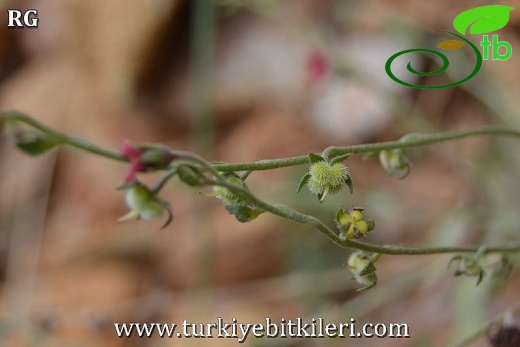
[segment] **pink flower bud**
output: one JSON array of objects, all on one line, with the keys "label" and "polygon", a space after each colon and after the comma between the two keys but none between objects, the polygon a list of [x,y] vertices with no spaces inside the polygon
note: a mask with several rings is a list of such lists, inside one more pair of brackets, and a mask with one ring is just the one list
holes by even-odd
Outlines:
[{"label": "pink flower bud", "polygon": [[125,182],[132,182],[136,180],[136,173],[144,171],[145,165],[140,162],[140,158],[143,152],[143,150],[134,145],[128,140],[124,140],[120,151],[121,155],[126,158],[130,160],[130,166],[129,170],[125,176]]},{"label": "pink flower bud", "polygon": [[134,159],[139,159],[140,155],[142,154],[143,150],[139,148],[134,145],[128,140],[125,139],[122,144],[120,152],[122,156],[131,160]]},{"label": "pink flower bud", "polygon": [[167,168],[170,163],[174,158],[171,152],[166,148],[144,148],[134,145],[128,140],[124,140],[120,151],[121,155],[130,161],[130,168],[125,177],[126,182],[136,182],[136,174],[139,172],[159,170]]},{"label": "pink flower bud", "polygon": [[329,70],[329,63],[323,52],[318,50],[314,50],[308,57],[307,62],[307,73],[308,79],[311,84],[314,84],[318,82],[323,79],[323,78]]}]

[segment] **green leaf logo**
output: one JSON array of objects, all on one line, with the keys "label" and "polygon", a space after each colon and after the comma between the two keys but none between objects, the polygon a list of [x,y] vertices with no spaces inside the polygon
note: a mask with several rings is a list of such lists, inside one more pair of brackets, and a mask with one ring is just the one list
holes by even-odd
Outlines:
[{"label": "green leaf logo", "polygon": [[468,28],[470,28],[469,33],[472,34],[484,34],[498,30],[506,26],[509,20],[509,14],[514,8],[509,6],[501,5],[489,5],[478,7],[460,13],[453,21],[453,25],[456,30],[463,35],[465,35]]}]

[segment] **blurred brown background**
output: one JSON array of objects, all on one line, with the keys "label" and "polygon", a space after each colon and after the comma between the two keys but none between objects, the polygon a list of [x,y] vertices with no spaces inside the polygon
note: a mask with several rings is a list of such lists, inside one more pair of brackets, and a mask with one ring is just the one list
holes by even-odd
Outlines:
[{"label": "blurred brown background", "polygon": [[[126,139],[138,142],[160,142],[179,149],[193,150],[214,160],[244,161],[291,156],[320,151],[327,146],[397,139],[406,133],[464,129],[490,123],[520,126],[519,106],[520,78],[520,14],[513,10],[509,25],[498,33],[513,46],[513,57],[505,62],[485,61],[480,74],[460,87],[427,91],[402,87],[385,76],[384,63],[393,54],[404,49],[435,45],[447,37],[438,30],[451,30],[453,18],[461,11],[489,3],[475,0],[454,1],[243,0],[199,1],[134,0],[84,1],[44,0],[36,1],[1,1],[2,23],[6,23],[6,8],[39,9],[39,28],[11,29],[0,25],[0,107],[19,110],[66,133],[115,149]],[[163,231],[160,222],[115,223],[126,211],[123,194],[114,188],[122,183],[127,166],[66,148],[32,159],[15,150],[6,135],[0,138],[0,346],[178,346],[237,345],[236,340],[117,339],[114,322],[214,322],[217,316],[242,322],[261,322],[269,318],[321,317],[331,322],[397,322],[410,324],[411,339],[246,340],[245,346],[388,346],[411,347],[445,346],[466,336],[517,301],[520,278],[516,271],[509,283],[486,281],[476,288],[475,279],[455,278],[445,268],[451,256],[382,257],[378,264],[379,285],[363,294],[343,266],[350,253],[333,245],[316,231],[266,215],[248,224],[240,224],[222,208],[221,204],[173,180],[161,196],[171,202],[176,220]],[[307,192],[293,192],[306,167],[253,173],[248,180],[250,188],[266,201],[283,203],[331,222],[337,207],[363,206],[378,225],[369,242],[406,245],[500,244],[518,240],[520,151],[517,143],[509,139],[475,138],[407,152],[412,162],[412,174],[404,180],[389,179],[376,161],[363,161],[358,156],[347,161],[357,190],[353,196],[344,191],[321,204]],[[464,70],[469,57],[461,56],[453,74]],[[449,82],[449,77],[442,76],[418,83]],[[426,70],[436,66],[425,58],[419,62]],[[483,337],[470,346],[488,346]],[[158,177],[142,176],[147,183]]]}]

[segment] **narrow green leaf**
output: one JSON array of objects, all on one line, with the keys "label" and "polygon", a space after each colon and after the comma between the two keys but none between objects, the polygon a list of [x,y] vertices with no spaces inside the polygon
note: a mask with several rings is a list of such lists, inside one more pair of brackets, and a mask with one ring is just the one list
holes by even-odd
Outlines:
[{"label": "narrow green leaf", "polygon": [[139,218],[139,214],[136,210],[132,210],[130,211],[118,219],[117,222],[124,222],[134,220],[138,220]]},{"label": "narrow green leaf", "polygon": [[510,18],[510,13],[514,8],[509,6],[501,5],[487,5],[474,8],[461,13],[453,20],[453,25],[456,30],[463,35],[465,35],[468,28],[470,34],[484,34],[496,31],[506,26]]},{"label": "narrow green leaf", "polygon": [[457,267],[463,259],[463,257],[459,255],[455,256],[448,262],[447,268],[450,269],[451,269],[451,265],[455,262],[459,262],[457,263]]},{"label": "narrow green leaf", "polygon": [[482,281],[484,276],[484,272],[482,271],[480,271],[478,275],[476,286],[478,286]]},{"label": "narrow green leaf", "polygon": [[58,145],[56,141],[42,134],[25,133],[17,136],[15,144],[17,148],[26,153],[33,156],[39,155],[44,153],[52,149]]},{"label": "narrow green leaf", "polygon": [[373,274],[376,272],[376,268],[372,262],[370,262],[359,274],[359,276],[364,276]]},{"label": "narrow green leaf", "polygon": [[166,221],[161,228],[162,229],[166,228],[173,220],[173,214],[169,205],[170,204],[165,204],[165,208],[167,212],[168,216],[167,220]]},{"label": "narrow green leaf", "polygon": [[319,162],[323,162],[326,160],[323,157],[317,154],[313,153],[309,153],[309,158],[312,164],[314,164]]},{"label": "narrow green leaf", "polygon": [[328,194],[329,192],[329,187],[327,187],[322,193],[318,194],[318,196],[320,203],[322,203]]},{"label": "narrow green leaf", "polygon": [[308,173],[303,176],[298,185],[297,190],[296,192],[298,193],[306,184],[311,177],[312,176]]},{"label": "narrow green leaf", "polygon": [[353,154],[351,153],[346,153],[348,154],[341,155],[332,159],[331,164],[332,165],[339,163],[341,163],[347,159]]},{"label": "narrow green leaf", "polygon": [[354,191],[354,188],[352,180],[350,175],[348,175],[344,182],[345,182],[345,183],[349,188],[350,194],[352,195]]}]

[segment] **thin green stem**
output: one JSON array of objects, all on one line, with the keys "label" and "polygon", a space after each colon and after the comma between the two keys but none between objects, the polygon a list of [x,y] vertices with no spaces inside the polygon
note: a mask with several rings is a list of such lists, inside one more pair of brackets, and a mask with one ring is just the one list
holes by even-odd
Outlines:
[{"label": "thin green stem", "polygon": [[286,219],[302,224],[313,227],[319,231],[330,240],[338,246],[345,248],[355,249],[368,252],[391,255],[425,255],[449,253],[474,253],[480,250],[484,249],[486,254],[493,253],[511,253],[520,251],[520,243],[511,244],[506,246],[484,247],[481,245],[461,247],[406,247],[390,245],[381,246],[352,240],[341,240],[337,233],[335,232],[320,220],[313,216],[302,213],[282,204],[270,204],[261,200],[245,188],[230,183],[225,181],[211,181],[207,184],[225,187],[230,190],[245,201],[265,211]]},{"label": "thin green stem", "polygon": [[[322,152],[324,158],[333,158],[345,154],[360,154],[374,152],[378,152],[383,150],[400,149],[424,146],[444,142],[462,139],[467,137],[488,135],[489,136],[496,135],[517,137],[520,138],[520,131],[505,127],[499,126],[485,126],[464,131],[444,132],[432,134],[409,134],[400,140],[366,144],[361,144],[341,147],[333,146],[327,148]],[[306,164],[310,164],[309,156],[305,155],[301,156],[279,159],[262,160],[249,163],[214,163],[213,166],[220,171],[250,171],[269,170]]]},{"label": "thin green stem", "polygon": [[308,155],[304,155],[302,156],[292,157],[280,159],[271,159],[261,160],[253,162],[247,163],[212,163],[213,167],[220,171],[226,172],[243,171],[261,171],[301,165],[310,164],[310,161]]},{"label": "thin green stem", "polygon": [[[482,245],[461,247],[405,247],[389,245],[383,246],[370,244],[352,240],[342,240],[337,233],[316,217],[302,213],[284,205],[278,204],[270,204],[260,199],[243,187],[229,183],[220,172],[267,170],[310,163],[308,156],[303,156],[281,159],[265,160],[249,163],[210,163],[199,155],[189,152],[168,149],[175,159],[186,159],[197,164],[214,178],[206,180],[205,184],[226,187],[246,202],[264,211],[269,212],[282,218],[312,227],[316,229],[338,246],[380,254],[401,255],[421,255],[447,253],[474,253],[480,251],[486,253],[507,253],[520,251],[520,243],[511,244],[506,246],[484,247]],[[342,147],[328,147],[323,153],[324,157],[331,158],[350,153],[355,154],[375,152],[385,150],[423,146],[448,141],[456,140],[472,136],[485,135],[494,135],[511,136],[520,138],[520,132],[516,130],[498,126],[487,126],[464,131],[439,133],[435,134],[410,134],[400,140],[370,144],[365,144]],[[58,143],[67,145],[114,160],[128,162],[126,158],[118,153],[97,146],[89,142],[62,134],[19,112],[4,112],[0,119],[4,123],[13,123],[20,122],[29,125],[55,139]],[[154,189],[158,190],[174,175],[174,171],[168,171],[163,178]],[[166,147],[154,145],[145,145],[149,148],[155,147],[164,149]]]},{"label": "thin green stem", "polygon": [[169,169],[160,179],[150,190],[151,193],[155,195],[159,193],[164,186],[171,178],[177,174],[177,167],[172,167],[174,168]]},{"label": "thin green stem", "polygon": [[[476,136],[510,136],[520,138],[520,131],[506,127],[490,125],[463,131],[443,132],[432,134],[421,134],[417,133],[407,135],[400,140],[340,147],[334,146],[326,148],[323,152],[323,157],[330,158],[349,153],[360,154],[395,149],[418,147]],[[56,131],[21,113],[11,111],[2,113],[2,117],[5,122],[23,122],[54,138],[59,142],[79,149],[111,159],[128,162],[128,160],[116,152],[99,147],[85,140],[71,137]],[[254,171],[269,170],[306,164],[310,163],[308,155],[287,158],[259,160],[254,162],[234,163],[208,163],[204,160],[206,169],[210,170],[213,174],[217,172],[244,171]],[[201,163],[202,157],[190,152],[172,151],[173,153]]]},{"label": "thin green stem", "polygon": [[520,131],[506,127],[492,125],[461,131],[445,132],[430,134],[413,133],[405,136],[401,140],[368,144],[364,144],[342,147],[330,146],[323,153],[324,157],[328,158],[350,153],[355,154],[377,152],[384,150],[418,147],[444,142],[462,139],[468,137],[485,135],[490,136],[496,135],[517,137],[520,138]]},{"label": "thin green stem", "polygon": [[8,111],[0,113],[0,122],[5,122],[6,124],[20,122],[31,126],[56,140],[59,144],[66,145],[94,154],[107,158],[123,162],[130,162],[127,158],[123,157],[120,153],[102,148],[83,139],[68,136],[49,127],[22,113],[15,111]]},{"label": "thin green stem", "polygon": [[174,150],[170,150],[170,153],[178,159],[186,159],[196,163],[220,180],[225,180],[221,173],[202,157],[196,154],[191,152]]}]

